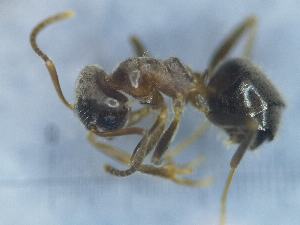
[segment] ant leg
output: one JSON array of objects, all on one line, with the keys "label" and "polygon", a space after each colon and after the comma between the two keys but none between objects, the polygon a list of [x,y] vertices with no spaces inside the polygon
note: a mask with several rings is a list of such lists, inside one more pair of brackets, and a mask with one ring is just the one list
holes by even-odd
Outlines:
[{"label": "ant leg", "polygon": [[139,169],[140,172],[167,179],[172,181],[177,184],[186,186],[195,187],[209,187],[212,182],[212,181],[211,177],[210,177],[203,179],[195,180],[182,177],[180,176],[190,174],[193,172],[189,169],[191,168],[182,167],[178,167],[174,165],[170,164],[165,165],[160,167],[156,167],[151,165],[142,165]]},{"label": "ant leg", "polygon": [[[95,129],[92,129],[91,132],[96,135],[102,137],[112,137],[128,135],[146,135],[145,129],[137,127],[125,127],[127,128],[123,128],[113,131],[99,131]],[[140,110],[133,112],[137,114],[133,116],[141,117],[133,119],[136,121],[132,121],[132,123],[136,123],[139,120],[143,118],[148,110],[150,110],[148,107],[148,105]],[[153,126],[150,130],[149,133],[151,133],[155,131],[156,127],[160,126],[161,120],[160,121],[159,117]],[[132,155],[132,159],[135,155],[135,151]],[[166,112],[164,112],[162,116],[163,117]],[[166,107],[162,108],[165,109],[166,109]],[[137,151],[137,148],[134,150]],[[149,152],[151,150],[150,148]]]},{"label": "ant leg", "polygon": [[202,156],[197,157],[192,161],[179,166],[174,164],[174,158],[178,155],[182,153],[187,147],[195,141],[199,139],[208,128],[210,124],[207,121],[199,127],[192,135],[187,138],[174,149],[167,152],[164,158],[166,165],[163,165],[159,171],[156,170],[155,172],[157,176],[162,176],[178,184],[187,186],[198,187],[208,187],[212,183],[212,179],[213,178],[209,177],[205,179],[197,180],[188,179],[180,177],[179,175],[186,175],[191,174],[194,170],[198,168],[203,161],[204,160]]},{"label": "ant leg", "polygon": [[116,176],[128,176],[138,170],[142,163],[144,159],[151,150],[156,144],[163,132],[165,128],[165,125],[167,120],[167,116],[168,112],[167,107],[163,101],[163,98],[159,93],[161,102],[160,113],[157,118],[154,124],[148,132],[146,132],[132,154],[130,161],[130,166],[128,169],[124,170],[119,170],[109,165],[105,166],[106,171]]},{"label": "ant leg", "polygon": [[155,164],[159,164],[162,156],[166,150],[167,150],[172,139],[174,137],[179,125],[184,107],[184,99],[182,96],[178,96],[177,98],[173,100],[173,107],[175,114],[173,121],[171,123],[160,139],[153,154],[152,159],[151,161]]},{"label": "ant leg", "polygon": [[[203,124],[195,131],[188,137],[180,143],[173,149],[170,149],[166,154],[163,160],[167,163],[166,164],[170,166],[171,164],[175,169],[175,157],[182,153],[190,145],[200,138],[209,127],[210,124],[206,120],[204,124]],[[190,174],[199,167],[204,160],[203,156],[199,155],[198,157],[189,162],[179,166],[176,166],[178,171],[184,169],[185,171],[189,171],[188,174]]]},{"label": "ant leg", "polygon": [[146,49],[140,40],[137,36],[131,36],[130,39],[130,41],[134,49],[135,53],[138,57],[142,57],[149,56],[151,55],[147,49],[146,51]]},{"label": "ant leg", "polygon": [[123,128],[113,131],[99,131],[95,129],[91,129],[91,133],[92,132],[97,135],[101,137],[111,137],[127,135],[141,135],[145,134],[145,130],[143,128],[135,127],[125,127],[127,128]]},{"label": "ant leg", "polygon": [[250,16],[252,17],[249,17],[240,24],[225,40],[221,45],[215,52],[211,60],[209,65],[208,70],[211,73],[220,62],[221,61],[227,56],[230,51],[237,43],[245,33],[245,32],[249,31],[249,35],[244,52],[244,57],[250,57],[251,55],[253,45],[256,34],[257,26],[257,18],[254,16]]},{"label": "ant leg", "polygon": [[74,16],[74,12],[72,11],[67,11],[60,13],[50,17],[44,20],[37,25],[36,26],[32,31],[30,37],[30,42],[33,49],[36,53],[37,55],[41,57],[43,61],[44,61],[52,80],[53,84],[58,95],[60,99],[66,107],[72,110],[74,109],[74,105],[70,104],[65,98],[62,92],[59,81],[57,72],[55,66],[55,64],[49,58],[38,46],[36,42],[36,38],[37,36],[40,32],[42,30],[49,25],[57,22],[63,20],[68,19]]},{"label": "ant leg", "polygon": [[233,178],[236,172],[236,170],[241,160],[254,138],[256,134],[256,129],[251,130],[248,135],[245,139],[239,146],[232,158],[230,164],[231,168],[226,181],[221,200],[221,206],[220,223],[221,225],[225,225],[226,223],[226,212],[227,200],[230,187],[232,183]]},{"label": "ant leg", "polygon": [[146,105],[148,106],[146,106],[138,110],[131,113],[128,120],[127,126],[130,127],[130,126],[135,124],[139,122],[144,118],[149,115],[149,114],[152,110],[150,106]]},{"label": "ant leg", "polygon": [[[168,164],[161,167],[157,167],[150,165],[140,165],[138,171],[143,173],[161,177],[172,181],[178,184],[187,186],[198,187],[207,187],[211,182],[211,178],[202,179],[200,180],[195,180],[179,177],[183,175],[191,174],[194,169],[200,164],[203,159],[199,157],[196,159],[189,163],[180,166],[176,166],[169,160],[165,160],[170,162],[166,163]],[[132,157],[126,152],[106,144],[102,143],[96,141],[95,137],[95,133],[89,131],[88,137],[87,137],[90,143],[99,150],[106,155],[124,164],[129,165]],[[181,149],[186,147],[200,136],[208,126],[208,122],[199,128],[191,137],[186,139],[183,143],[179,145],[176,149]],[[181,150],[175,152],[174,158],[178,154],[180,154]]]},{"label": "ant leg", "polygon": [[[181,143],[168,153],[166,154],[165,159],[168,162],[173,163],[175,157],[180,154],[191,144],[200,138],[203,134],[208,128],[210,124],[207,121],[199,127],[192,135],[187,138]],[[104,137],[111,137],[127,135],[143,135],[145,131],[144,130],[143,128],[133,127],[127,127],[129,128],[125,128],[119,129],[115,131],[109,131],[101,132],[96,130],[92,130],[93,133],[99,136]],[[148,115],[148,114],[151,109],[149,107],[145,107],[133,113],[137,113],[134,115],[130,125],[132,125],[140,120],[145,116]],[[196,161],[202,161],[202,158],[199,157],[199,160],[195,160],[195,162],[193,161],[187,165],[195,165]],[[191,166],[189,167],[193,168],[196,166]],[[156,127],[157,125],[153,126]]]},{"label": "ant leg", "polygon": [[[187,186],[198,187],[206,187],[212,182],[209,178],[201,180],[194,180],[178,177],[178,175],[189,174],[191,170],[184,168],[177,168],[169,166],[163,167],[153,167],[155,166],[141,164],[138,170],[139,172],[151,175],[156,176],[170,180],[178,184]],[[87,136],[88,141],[98,150],[99,150],[106,155],[111,158],[123,164],[128,165],[130,162],[130,155],[124,151],[103,143],[96,141],[96,137],[94,133],[89,132]]]},{"label": "ant leg", "polygon": [[173,149],[169,150],[166,154],[164,158],[167,162],[168,161],[172,162],[174,158],[180,154],[182,154],[182,152],[188,148],[188,146],[192,144],[200,138],[210,126],[210,123],[206,120],[205,122],[198,127],[198,129],[193,132],[190,136],[183,140],[184,141],[180,143]]},{"label": "ant leg", "polygon": [[106,155],[115,160],[126,165],[130,163],[130,155],[128,154],[124,151],[118,149],[110,145],[96,141],[96,136],[93,132],[89,131],[87,137],[88,141],[97,149],[99,150]]}]

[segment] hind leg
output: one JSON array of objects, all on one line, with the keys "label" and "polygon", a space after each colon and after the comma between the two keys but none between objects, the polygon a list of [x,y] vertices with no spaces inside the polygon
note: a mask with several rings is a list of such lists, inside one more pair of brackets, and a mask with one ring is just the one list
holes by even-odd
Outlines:
[{"label": "hind leg", "polygon": [[225,225],[226,223],[226,210],[228,194],[232,183],[233,178],[236,172],[238,166],[244,155],[255,137],[257,128],[257,124],[255,122],[251,123],[251,121],[248,126],[249,126],[249,130],[250,130],[248,134],[245,138],[243,142],[241,143],[233,156],[230,163],[230,172],[229,172],[223,192],[221,200],[221,206],[220,221],[220,225]]},{"label": "hind leg", "polygon": [[224,60],[232,49],[236,46],[238,42],[243,36],[243,35],[248,34],[248,37],[245,48],[244,47],[243,57],[247,57],[250,58],[252,53],[253,46],[256,34],[257,28],[257,18],[253,16],[252,16],[250,17],[249,17],[245,20],[235,29],[229,35],[222,43],[219,48],[217,48],[209,64],[208,70],[210,74],[213,71],[219,63]]}]

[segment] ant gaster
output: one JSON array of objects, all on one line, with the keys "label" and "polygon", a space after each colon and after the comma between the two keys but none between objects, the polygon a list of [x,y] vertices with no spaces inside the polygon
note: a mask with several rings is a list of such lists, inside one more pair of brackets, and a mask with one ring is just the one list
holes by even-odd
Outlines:
[{"label": "ant gaster", "polygon": [[[100,67],[96,65],[88,65],[81,71],[76,88],[76,102],[73,106],[65,99],[60,87],[54,63],[40,49],[36,43],[36,37],[39,32],[48,25],[73,16],[73,12],[68,11],[50,17],[36,26],[31,33],[31,45],[35,52],[44,60],[58,94],[63,103],[70,109],[75,111],[86,128],[90,131],[88,137],[89,141],[103,152],[122,163],[129,164],[129,168],[125,170],[119,170],[109,165],[105,167],[108,172],[117,176],[127,176],[137,171],[167,178],[181,184],[195,186],[205,184],[200,181],[194,181],[177,177],[177,175],[187,174],[192,167],[188,164],[184,167],[178,167],[173,164],[171,159],[165,166],[158,166],[164,153],[167,149],[178,128],[185,105],[190,103],[205,115],[212,123],[221,128],[229,135],[230,141],[239,145],[230,163],[231,168],[222,197],[221,218],[221,224],[225,224],[226,199],[233,176],[239,163],[247,149],[253,150],[267,140],[271,141],[276,134],[282,111],[285,105],[277,90],[266,77],[264,73],[249,60],[256,32],[257,22],[256,17],[249,17],[233,31],[215,52],[206,71],[202,73],[194,72],[177,58],[173,57],[165,60],[161,60],[151,57],[137,38],[133,37],[132,42],[138,57],[129,58],[123,62],[109,75]],[[110,137],[137,134],[143,136],[131,155],[105,144],[96,142],[94,135],[105,137]],[[231,50],[247,31],[249,35],[243,57],[225,60]],[[132,126],[148,115],[151,110],[160,111],[150,130]],[[166,129],[168,110],[162,94],[171,98],[174,116],[170,124]],[[145,105],[139,110],[132,113],[127,94]],[[144,158],[154,149],[152,161],[157,166],[143,164]]]}]

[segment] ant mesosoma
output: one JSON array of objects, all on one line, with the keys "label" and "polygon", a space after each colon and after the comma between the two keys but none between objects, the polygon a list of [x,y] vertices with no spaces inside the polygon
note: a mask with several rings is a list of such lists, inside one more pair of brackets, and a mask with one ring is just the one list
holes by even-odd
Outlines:
[{"label": "ant mesosoma", "polygon": [[[59,97],[68,108],[76,112],[82,122],[89,131],[88,140],[105,154],[125,164],[129,165],[129,169],[119,170],[109,165],[105,167],[107,172],[117,176],[127,176],[137,171],[167,178],[184,185],[197,186],[204,185],[208,182],[179,178],[176,176],[190,173],[194,163],[192,162],[181,168],[172,163],[172,157],[178,154],[179,150],[173,156],[169,153],[168,164],[161,166],[157,166],[161,161],[163,155],[174,137],[179,125],[185,105],[189,102],[200,111],[204,113],[210,122],[224,130],[229,136],[230,141],[239,145],[230,163],[231,169],[229,173],[222,197],[221,216],[221,224],[225,224],[226,201],[230,185],[236,169],[247,149],[254,150],[264,142],[273,140],[278,128],[282,110],[285,105],[279,93],[267,78],[264,73],[249,61],[256,32],[257,22],[256,17],[249,17],[234,30],[215,52],[206,71],[202,73],[192,71],[189,67],[181,63],[179,59],[174,57],[164,60],[156,59],[150,56],[140,41],[135,36],[131,40],[138,56],[124,60],[110,76],[100,67],[96,65],[88,65],[81,71],[76,88],[76,104],[70,104],[63,95],[54,63],[40,49],[36,43],[36,37],[38,33],[50,24],[72,17],[74,12],[67,11],[50,17],[38,24],[33,30],[30,37],[32,48],[44,61],[52,79],[54,86]],[[111,146],[95,141],[95,135],[103,137],[112,137],[132,134],[143,135],[131,156],[126,153]],[[231,50],[247,31],[249,33],[243,57],[225,60]],[[153,110],[160,112],[150,130],[132,126],[140,121]],[[162,94],[171,98],[174,117],[167,129],[168,109]],[[132,112],[127,96],[131,96],[144,105],[141,109]],[[144,158],[154,149],[151,162],[155,165],[143,164]],[[198,135],[186,141],[181,147],[182,148],[205,131],[203,127],[197,131]]]}]

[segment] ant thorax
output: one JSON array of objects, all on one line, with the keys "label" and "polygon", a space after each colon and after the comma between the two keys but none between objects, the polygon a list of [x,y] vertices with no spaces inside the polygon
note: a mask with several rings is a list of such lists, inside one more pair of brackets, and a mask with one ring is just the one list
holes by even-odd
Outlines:
[{"label": "ant thorax", "polygon": [[112,73],[111,82],[116,88],[125,92],[138,99],[147,97],[152,95],[153,92],[159,91],[172,98],[179,96],[177,95],[187,96],[190,91],[196,90],[197,82],[190,70],[181,63],[178,58],[173,57],[166,60],[160,60],[149,57],[133,57],[135,58],[130,58],[120,64],[116,70]]}]

